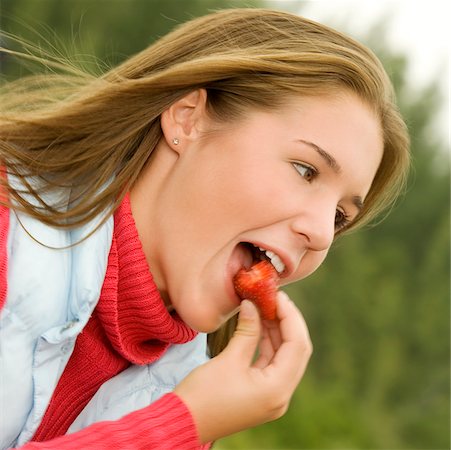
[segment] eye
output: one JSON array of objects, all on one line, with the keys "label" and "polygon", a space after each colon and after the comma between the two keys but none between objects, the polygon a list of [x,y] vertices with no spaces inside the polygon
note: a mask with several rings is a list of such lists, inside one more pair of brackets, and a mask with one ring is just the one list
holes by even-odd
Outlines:
[{"label": "eye", "polygon": [[305,164],[294,162],[293,165],[294,167],[297,171],[307,182],[311,182],[318,174],[317,170],[311,166]]},{"label": "eye", "polygon": [[341,230],[350,224],[351,221],[348,215],[343,211],[339,209],[336,210],[335,219],[335,228],[336,232],[340,231]]}]

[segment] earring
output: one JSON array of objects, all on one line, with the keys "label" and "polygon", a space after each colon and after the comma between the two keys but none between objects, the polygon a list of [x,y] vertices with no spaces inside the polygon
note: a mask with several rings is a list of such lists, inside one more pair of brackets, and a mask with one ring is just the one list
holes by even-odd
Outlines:
[{"label": "earring", "polygon": [[174,138],[173,137],[172,142],[174,145],[178,145],[180,141],[179,140],[178,138]]}]

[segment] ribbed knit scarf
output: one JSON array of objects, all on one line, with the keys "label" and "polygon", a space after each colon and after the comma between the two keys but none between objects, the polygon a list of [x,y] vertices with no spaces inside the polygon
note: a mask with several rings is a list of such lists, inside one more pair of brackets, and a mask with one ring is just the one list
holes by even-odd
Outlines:
[{"label": "ribbed knit scarf", "polygon": [[161,357],[170,344],[178,344],[187,342],[195,338],[196,332],[191,329],[176,315],[169,314],[151,276],[131,212],[128,194],[114,215],[114,228],[112,246],[109,254],[107,270],[98,305],[83,331],[77,338],[75,348],[54,392],[41,424],[33,437],[33,441],[45,441],[64,434],[98,389],[103,383],[119,373],[132,364],[148,364]]}]

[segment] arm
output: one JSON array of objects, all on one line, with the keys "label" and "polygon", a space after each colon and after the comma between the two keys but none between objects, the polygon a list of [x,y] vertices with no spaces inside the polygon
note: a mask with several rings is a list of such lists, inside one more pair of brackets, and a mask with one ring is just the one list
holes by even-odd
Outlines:
[{"label": "arm", "polygon": [[[229,344],[223,352],[211,361],[196,369],[179,384],[175,391],[184,401],[192,413],[196,423],[201,442],[213,441],[233,433],[279,418],[286,412],[291,397],[305,370],[312,351],[308,330],[303,318],[298,309],[285,293],[280,292],[278,296],[277,315],[279,320],[260,323],[259,316],[254,306],[248,300],[242,303],[237,329]],[[258,348],[259,358],[253,363],[254,352]]]},{"label": "arm", "polygon": [[[311,345],[306,325],[299,311],[284,293],[280,293],[278,301],[278,321],[265,322],[262,327],[256,308],[249,302],[243,302],[236,332],[226,349],[214,359],[196,369],[179,384],[173,394],[168,394],[149,406],[129,414],[116,421],[97,423],[75,433],[44,442],[32,442],[22,446],[21,450],[62,450],[127,448],[131,450],[146,449],[196,449],[209,442],[253,426],[278,418],[286,411],[291,397],[304,372],[311,353]],[[259,350],[259,358],[252,363],[257,345]]]},{"label": "arm", "polygon": [[190,450],[201,448],[194,422],[189,411],[179,397],[173,394],[167,394],[149,406],[129,414],[116,421],[99,422],[77,432],[44,442],[31,442],[21,447],[20,450],[77,450],[81,449],[110,450],[114,448],[119,448],[133,450],[145,450],[152,449],[171,450],[175,449]]}]

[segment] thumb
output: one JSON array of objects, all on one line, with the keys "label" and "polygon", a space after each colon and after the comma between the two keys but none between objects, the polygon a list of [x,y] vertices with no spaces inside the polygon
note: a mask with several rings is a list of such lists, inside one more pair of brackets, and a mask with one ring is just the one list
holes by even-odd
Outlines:
[{"label": "thumb", "polygon": [[241,303],[239,315],[236,329],[229,343],[223,353],[239,360],[243,360],[247,363],[252,361],[258,344],[260,340],[261,330],[260,316],[254,304],[248,300],[243,300]]}]

